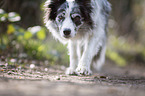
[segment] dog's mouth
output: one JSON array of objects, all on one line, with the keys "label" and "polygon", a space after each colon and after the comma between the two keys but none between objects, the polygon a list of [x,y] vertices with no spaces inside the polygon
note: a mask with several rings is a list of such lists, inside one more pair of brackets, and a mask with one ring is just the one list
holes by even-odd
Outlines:
[{"label": "dog's mouth", "polygon": [[73,35],[75,36],[69,35],[63,35],[62,37],[65,39],[72,39],[76,37],[76,34]]},{"label": "dog's mouth", "polygon": [[66,35],[62,36],[66,39],[72,38],[70,37],[72,36],[67,36]]}]

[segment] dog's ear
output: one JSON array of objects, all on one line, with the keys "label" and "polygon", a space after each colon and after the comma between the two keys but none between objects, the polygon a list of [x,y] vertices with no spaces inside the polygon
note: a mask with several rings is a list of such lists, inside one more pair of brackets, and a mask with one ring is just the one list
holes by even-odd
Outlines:
[{"label": "dog's ear", "polygon": [[62,4],[67,0],[48,0],[47,2],[46,0],[45,7],[45,14],[46,12],[44,19],[45,17],[45,21],[49,20],[47,19],[54,21],[57,15],[57,10],[60,6]]}]

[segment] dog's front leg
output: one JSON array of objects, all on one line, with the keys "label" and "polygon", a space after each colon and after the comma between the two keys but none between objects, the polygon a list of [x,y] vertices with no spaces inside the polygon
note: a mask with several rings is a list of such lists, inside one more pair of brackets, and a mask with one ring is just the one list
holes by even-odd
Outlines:
[{"label": "dog's front leg", "polygon": [[77,43],[70,40],[68,44],[68,48],[70,57],[70,66],[67,68],[66,73],[67,74],[71,75],[72,74],[76,74],[76,72],[75,72],[78,62],[77,49]]},{"label": "dog's front leg", "polygon": [[91,69],[90,71],[90,66],[93,58],[98,51],[99,49],[99,45],[97,44],[99,39],[97,39],[93,37],[91,38],[85,42],[84,50],[82,56],[80,60],[77,68],[76,71],[78,75],[91,75],[92,73]]}]

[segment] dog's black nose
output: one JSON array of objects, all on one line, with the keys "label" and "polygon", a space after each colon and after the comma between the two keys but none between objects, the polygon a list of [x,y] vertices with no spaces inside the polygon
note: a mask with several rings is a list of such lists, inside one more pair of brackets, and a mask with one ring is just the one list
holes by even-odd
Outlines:
[{"label": "dog's black nose", "polygon": [[69,29],[65,29],[63,32],[65,36],[69,36],[71,34],[71,30]]}]

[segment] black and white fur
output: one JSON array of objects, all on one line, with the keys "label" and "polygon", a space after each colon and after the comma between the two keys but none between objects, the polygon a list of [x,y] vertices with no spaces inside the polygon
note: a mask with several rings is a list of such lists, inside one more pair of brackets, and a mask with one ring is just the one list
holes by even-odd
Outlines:
[{"label": "black and white fur", "polygon": [[47,0],[45,4],[46,9],[45,20],[46,26],[55,38],[57,39],[64,44],[68,44],[68,48],[70,57],[70,65],[68,69],[67,67],[66,74],[90,75],[92,72],[90,68],[91,64],[96,65],[97,70],[100,70],[105,61],[106,41],[106,30],[108,19],[109,13],[111,9],[109,2],[106,0]]}]

